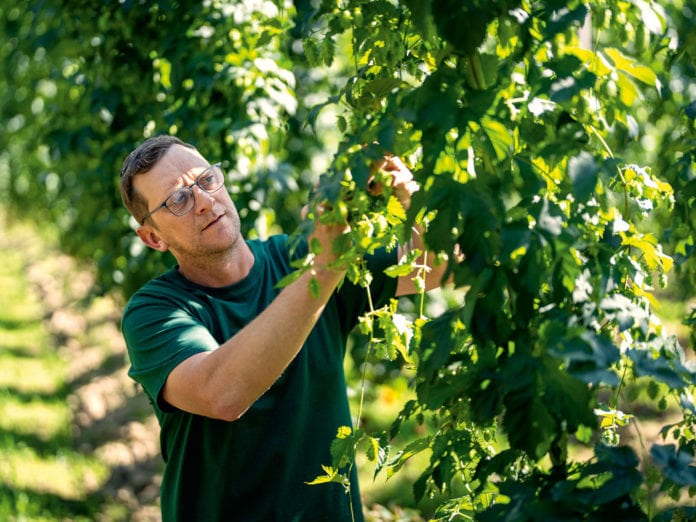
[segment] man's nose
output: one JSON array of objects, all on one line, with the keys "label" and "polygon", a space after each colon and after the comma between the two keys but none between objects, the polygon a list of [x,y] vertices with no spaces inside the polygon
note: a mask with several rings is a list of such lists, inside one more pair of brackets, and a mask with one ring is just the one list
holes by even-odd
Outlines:
[{"label": "man's nose", "polygon": [[196,212],[201,213],[205,212],[211,208],[214,202],[214,195],[204,190],[198,185],[194,185],[192,188],[194,196],[194,207]]}]

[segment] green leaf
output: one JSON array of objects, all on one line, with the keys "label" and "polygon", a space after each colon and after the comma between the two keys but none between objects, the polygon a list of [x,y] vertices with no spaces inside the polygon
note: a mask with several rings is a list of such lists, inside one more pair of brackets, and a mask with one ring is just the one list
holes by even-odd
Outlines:
[{"label": "green leaf", "polygon": [[376,461],[377,467],[378,467],[384,464],[388,455],[389,446],[383,446],[378,438],[369,436],[367,436],[363,439],[369,443],[368,447],[366,451],[367,457],[372,461]]},{"label": "green leaf", "polygon": [[382,99],[386,97],[395,89],[396,89],[404,83],[403,81],[397,78],[389,77],[379,77],[366,83],[363,88],[363,94],[369,94],[375,99]]},{"label": "green leaf", "polygon": [[621,232],[622,244],[628,246],[637,248],[642,253],[642,258],[651,270],[659,269],[666,273],[673,267],[673,261],[671,257],[663,253],[661,247],[657,242],[656,238],[652,234],[634,235],[631,236]]},{"label": "green leaf", "polygon": [[612,69],[604,56],[600,53],[596,53],[592,50],[576,47],[569,46],[564,49],[565,52],[573,55],[580,59],[590,72],[594,73],[598,78],[606,77],[611,74]]},{"label": "green leaf", "polygon": [[412,265],[408,264],[401,264],[399,265],[393,265],[389,267],[384,270],[385,274],[391,277],[395,278],[407,276],[413,271]]},{"label": "green leaf", "polygon": [[422,329],[422,336],[420,344],[421,356],[421,361],[418,367],[419,375],[427,382],[433,381],[439,371],[445,364],[449,358],[453,340],[450,325],[459,318],[457,311],[447,311],[440,316],[435,318],[424,325]]},{"label": "green leaf", "polygon": [[549,450],[556,428],[554,421],[543,400],[526,393],[522,392],[513,397],[507,402],[503,420],[503,424],[512,448],[523,451],[535,460],[544,456]]},{"label": "green leaf", "polygon": [[[491,53],[480,53],[479,57],[483,79],[483,88],[489,88],[496,83],[499,70],[499,65],[498,55]],[[505,129],[509,137],[510,133],[508,129]]]},{"label": "green leaf", "polygon": [[488,23],[493,19],[493,13],[483,5],[471,4],[457,0],[430,0],[432,7],[432,15],[440,35],[452,45],[454,49],[464,54],[470,54],[481,44],[486,34]]},{"label": "green leaf", "polygon": [[401,223],[406,220],[406,212],[404,208],[399,199],[392,195],[389,198],[387,205],[387,218],[388,222],[392,225],[396,225]]},{"label": "green leaf", "polygon": [[537,225],[538,229],[548,233],[552,236],[559,236],[563,230],[563,228],[565,217],[557,205],[545,198],[542,203],[542,206],[538,217],[537,218]]},{"label": "green leaf", "polygon": [[694,455],[686,451],[677,449],[673,444],[662,445],[654,444],[651,448],[650,453],[655,462],[662,471],[662,473],[676,484],[680,486],[696,486],[696,465],[694,465]]},{"label": "green leaf", "polygon": [[589,466],[589,471],[595,473],[602,473],[614,470],[624,471],[637,468],[639,461],[633,449],[625,446],[619,447],[610,447],[598,444],[595,448],[595,454],[597,458],[597,462]]},{"label": "green leaf", "polygon": [[309,287],[310,293],[314,298],[318,298],[320,294],[320,284],[317,278],[316,277],[312,277],[309,282]]},{"label": "green leaf", "polygon": [[674,389],[681,389],[692,383],[687,380],[677,373],[673,367],[673,362],[666,358],[651,350],[645,350],[632,349],[627,352],[634,365],[634,370],[638,376],[650,376],[668,385]]},{"label": "green leaf", "polygon": [[574,434],[577,440],[582,443],[587,444],[592,440],[592,436],[594,435],[594,431],[590,426],[580,425]]},{"label": "green leaf", "polygon": [[431,12],[431,0],[404,0],[405,6],[406,4],[411,12],[411,18],[416,28],[426,41],[429,41],[435,33],[435,26]]},{"label": "green leaf", "polygon": [[612,477],[601,485],[593,494],[593,502],[597,505],[607,504],[621,498],[627,497],[638,489],[642,481],[642,476],[640,472],[634,468],[630,470],[620,471],[614,470]]},{"label": "green leaf", "polygon": [[550,413],[557,419],[563,422],[567,431],[572,433],[582,425],[593,426],[596,420],[591,407],[592,395],[587,384],[560,370],[557,361],[549,357],[543,357],[540,372],[540,379],[543,384],[543,390],[542,395]]},{"label": "green leaf", "polygon": [[575,96],[580,96],[583,90],[590,89],[595,85],[596,77],[593,72],[584,71],[577,76],[579,77],[569,76],[553,82],[549,90],[550,98],[554,103],[563,103],[571,101]]},{"label": "green leaf", "polygon": [[283,277],[275,286],[279,288],[283,288],[288,285],[300,278],[304,271],[302,270],[295,270]]},{"label": "green leaf", "polygon": [[465,298],[465,303],[462,312],[462,322],[467,328],[471,328],[477,301],[479,297],[479,292],[482,292],[489,284],[493,276],[493,271],[490,269],[484,269],[482,273],[478,274],[474,280],[470,282],[470,285]]},{"label": "green leaf", "polygon": [[580,203],[587,202],[594,193],[598,182],[598,167],[593,157],[589,153],[584,152],[570,159],[568,163],[568,173],[573,184],[573,194],[576,200]]},{"label": "green leaf", "polygon": [[639,80],[646,84],[653,86],[657,84],[657,77],[654,71],[648,67],[639,63],[632,59],[626,56],[619,50],[615,48],[605,48],[604,51],[610,58],[617,69]]},{"label": "green leaf", "polygon": [[570,374],[588,384],[598,384],[603,383],[611,385],[618,385],[618,378],[611,368],[613,364],[619,360],[620,352],[618,348],[611,340],[604,336],[600,336],[590,330],[567,329],[563,326],[550,321],[544,323],[540,330],[540,337],[550,353],[564,362]]},{"label": "green leaf", "polygon": [[315,485],[336,482],[340,483],[344,483],[347,478],[343,475],[337,472],[339,471],[329,466],[322,465],[325,475],[318,476],[313,480],[305,483],[309,485]]},{"label": "green leaf", "polygon": [[425,495],[427,487],[427,482],[430,476],[430,475],[427,471],[422,473],[419,477],[414,483],[413,488],[414,498],[417,503],[421,501]]},{"label": "green leaf", "polygon": [[485,132],[494,148],[497,158],[502,160],[511,156],[514,146],[512,133],[509,128],[505,126],[502,122],[488,118],[486,118],[481,123],[483,132]]},{"label": "green leaf", "polygon": [[409,320],[402,314],[397,313],[393,310],[388,310],[383,313],[378,313],[379,325],[383,333],[384,339],[384,344],[388,351],[387,356],[389,360],[394,360],[399,352],[405,362],[412,363],[411,357],[408,351],[408,347],[413,334],[413,327]]},{"label": "green leaf", "polygon": [[418,438],[410,442],[392,459],[387,464],[387,476],[390,477],[397,473],[407,462],[412,457],[428,449],[431,442],[431,437],[424,437],[422,438]]},{"label": "green leaf", "polygon": [[493,263],[492,259],[493,255],[492,248],[497,247],[497,229],[498,223],[494,213],[496,205],[484,184],[473,181],[463,184],[443,176],[436,178],[428,191],[420,190],[414,196],[412,204],[418,208],[424,207],[429,210],[438,210],[425,233],[426,244],[435,251],[452,252],[455,237],[467,261],[467,267],[477,274]]},{"label": "green leaf", "polygon": [[508,471],[514,467],[519,462],[522,457],[522,453],[517,450],[508,448],[493,456],[482,458],[477,465],[474,477],[482,484],[487,483],[491,475],[502,476],[506,476]]},{"label": "green leaf", "polygon": [[[595,447],[596,461],[585,468],[585,473],[591,477],[592,475],[604,477],[608,475],[610,479],[599,482],[600,486],[591,491],[591,497],[587,500],[596,505],[603,505],[628,496],[636,491],[642,481],[642,476],[636,468],[639,462],[632,448],[624,446],[612,447],[600,444]],[[593,483],[597,483],[596,479],[591,479]]]},{"label": "green leaf", "polygon": [[342,426],[338,428],[337,434],[331,444],[330,450],[331,452],[333,465],[340,469],[350,465],[354,461],[357,446],[364,434],[363,430],[353,430],[348,426]]},{"label": "green leaf", "polygon": [[535,366],[537,362],[534,358],[524,355],[519,355],[509,359],[502,369],[502,379],[505,384],[507,393],[504,398],[505,410],[503,417],[503,426],[508,437],[511,447],[525,452],[535,460],[540,458],[547,453],[550,448],[557,428],[557,424],[548,408],[546,401],[537,387]]},{"label": "green leaf", "polygon": [[573,9],[568,9],[564,3],[563,9],[554,10],[550,21],[544,31],[543,38],[546,40],[550,40],[557,34],[567,30],[571,26],[576,25],[578,26],[584,22],[588,11],[588,6],[585,4],[581,4]]}]

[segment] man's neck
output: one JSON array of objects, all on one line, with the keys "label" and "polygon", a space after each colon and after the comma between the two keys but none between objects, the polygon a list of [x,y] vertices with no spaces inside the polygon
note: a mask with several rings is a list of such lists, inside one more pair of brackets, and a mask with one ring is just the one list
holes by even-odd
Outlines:
[{"label": "man's neck", "polygon": [[199,285],[214,288],[219,288],[232,285],[244,279],[249,273],[255,261],[254,255],[245,241],[240,239],[239,244],[223,253],[193,260],[188,259],[185,263],[179,260],[179,273],[188,280]]}]

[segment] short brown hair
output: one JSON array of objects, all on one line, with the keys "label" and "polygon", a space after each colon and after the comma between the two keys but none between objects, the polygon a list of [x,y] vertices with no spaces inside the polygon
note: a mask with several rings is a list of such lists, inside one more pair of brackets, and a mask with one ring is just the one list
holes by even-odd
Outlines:
[{"label": "short brown hair", "polygon": [[149,172],[173,145],[181,145],[195,150],[193,145],[184,142],[175,136],[165,135],[160,135],[148,139],[131,152],[124,161],[120,174],[120,187],[121,197],[124,205],[138,222],[142,225],[143,221],[142,217],[148,214],[147,202],[134,188],[133,179],[136,175]]}]

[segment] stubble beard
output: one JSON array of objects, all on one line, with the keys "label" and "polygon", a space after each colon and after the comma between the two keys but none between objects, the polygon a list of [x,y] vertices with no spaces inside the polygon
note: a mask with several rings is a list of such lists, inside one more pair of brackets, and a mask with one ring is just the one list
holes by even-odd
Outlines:
[{"label": "stubble beard", "polygon": [[218,263],[230,257],[234,257],[235,251],[239,245],[239,241],[243,241],[239,219],[233,217],[230,225],[233,229],[229,232],[227,240],[213,244],[208,244],[199,237],[201,239],[196,244],[190,247],[186,245],[182,244],[176,246],[172,245],[172,251],[178,254],[176,257],[180,257],[199,266],[210,266]]}]

